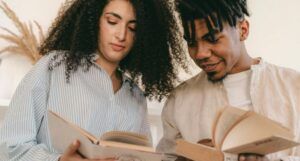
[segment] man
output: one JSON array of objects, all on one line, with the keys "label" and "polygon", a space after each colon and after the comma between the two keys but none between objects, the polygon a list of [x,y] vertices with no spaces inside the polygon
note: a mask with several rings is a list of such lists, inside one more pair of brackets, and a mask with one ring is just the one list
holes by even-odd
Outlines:
[{"label": "man", "polygon": [[[183,83],[175,89],[168,99],[164,107],[162,115],[162,119],[164,130],[164,135],[158,146],[158,151],[162,151],[168,153],[174,153],[175,149],[175,140],[181,138],[196,143],[201,140],[212,138],[212,123],[218,111],[225,106],[231,105],[246,110],[252,110],[278,122],[291,129],[295,136],[295,140],[300,141],[300,74],[293,70],[280,67],[267,63],[259,58],[252,58],[247,52],[244,41],[247,39],[249,32],[249,23],[244,16],[249,16],[246,0],[177,0],[176,6],[181,18],[184,31],[184,37],[187,42],[190,56],[202,70],[199,74]],[[241,155],[238,160],[263,160],[267,159],[272,160],[300,160],[300,147],[265,156],[255,155]]]}]

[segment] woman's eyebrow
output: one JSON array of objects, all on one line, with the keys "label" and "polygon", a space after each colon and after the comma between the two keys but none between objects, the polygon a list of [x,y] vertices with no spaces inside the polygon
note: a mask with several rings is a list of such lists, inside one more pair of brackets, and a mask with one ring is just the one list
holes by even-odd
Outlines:
[{"label": "woman's eyebrow", "polygon": [[[117,18],[122,20],[122,18],[119,14],[112,12],[108,12],[104,14],[106,14],[111,15]],[[132,20],[130,20],[129,23],[136,23],[136,20],[134,19]]]}]

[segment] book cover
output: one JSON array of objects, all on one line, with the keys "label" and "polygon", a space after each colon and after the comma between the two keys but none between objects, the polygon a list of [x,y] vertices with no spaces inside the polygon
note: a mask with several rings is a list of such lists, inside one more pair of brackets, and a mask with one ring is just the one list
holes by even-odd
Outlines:
[{"label": "book cover", "polygon": [[141,161],[155,161],[168,160],[168,156],[160,153],[156,153],[154,148],[151,145],[148,138],[145,136],[129,132],[118,131],[114,131],[108,132],[98,137],[94,136],[88,132],[74,124],[64,119],[57,114],[51,111],[48,111],[48,121],[52,145],[57,151],[62,153],[74,140],[79,140],[81,144],[79,151],[80,154],[89,159],[102,159],[116,157],[116,158],[123,157],[129,157],[137,159]]},{"label": "book cover", "polygon": [[233,107],[227,107],[221,110],[217,115],[213,124],[211,141],[213,146],[212,147],[201,144],[191,143],[181,139],[177,140],[176,153],[179,155],[198,161],[221,161],[226,160],[226,156],[231,156],[231,158],[237,157],[238,154],[243,153],[253,153],[265,155],[287,149],[299,145],[299,143],[293,140],[294,138],[293,133],[289,129],[274,121],[252,111],[246,111]]}]

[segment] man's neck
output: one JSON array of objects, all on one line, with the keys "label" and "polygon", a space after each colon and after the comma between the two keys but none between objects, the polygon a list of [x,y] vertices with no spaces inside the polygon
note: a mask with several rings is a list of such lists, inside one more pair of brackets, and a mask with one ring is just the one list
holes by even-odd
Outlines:
[{"label": "man's neck", "polygon": [[240,55],[242,55],[237,64],[235,64],[235,65],[232,69],[228,74],[232,74],[241,72],[249,70],[251,67],[251,66],[259,63],[259,59],[257,59],[250,57],[246,51],[243,52],[245,53]]}]

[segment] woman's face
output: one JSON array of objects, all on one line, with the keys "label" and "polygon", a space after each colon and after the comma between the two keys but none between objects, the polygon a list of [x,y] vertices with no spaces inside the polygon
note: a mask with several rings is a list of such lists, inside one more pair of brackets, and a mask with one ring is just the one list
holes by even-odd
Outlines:
[{"label": "woman's face", "polygon": [[100,51],[100,57],[109,63],[118,64],[128,53],[131,49],[134,43],[135,38],[136,18],[135,12],[130,0],[110,0],[104,9],[100,19],[99,28],[100,26],[99,38],[99,42],[98,47]]}]

